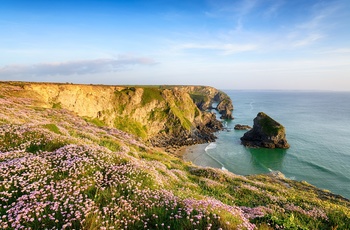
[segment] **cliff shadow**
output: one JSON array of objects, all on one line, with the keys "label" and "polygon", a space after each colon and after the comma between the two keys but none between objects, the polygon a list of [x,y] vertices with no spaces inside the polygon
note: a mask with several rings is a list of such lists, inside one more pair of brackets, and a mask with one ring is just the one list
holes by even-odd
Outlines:
[{"label": "cliff shadow", "polygon": [[282,171],[284,158],[288,150],[284,149],[278,149],[256,148],[247,148],[247,149],[251,156],[251,162],[252,166],[260,171],[268,172],[273,171]]}]

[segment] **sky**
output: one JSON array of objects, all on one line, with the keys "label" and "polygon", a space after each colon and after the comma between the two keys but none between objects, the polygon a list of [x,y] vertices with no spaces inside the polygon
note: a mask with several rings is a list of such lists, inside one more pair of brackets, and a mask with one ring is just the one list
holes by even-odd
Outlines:
[{"label": "sky", "polygon": [[0,81],[29,81],[121,85],[207,85],[222,89],[300,90],[317,90],[350,91],[350,0],[142,0],[98,0],[94,1],[68,0],[1,0],[0,15]]}]

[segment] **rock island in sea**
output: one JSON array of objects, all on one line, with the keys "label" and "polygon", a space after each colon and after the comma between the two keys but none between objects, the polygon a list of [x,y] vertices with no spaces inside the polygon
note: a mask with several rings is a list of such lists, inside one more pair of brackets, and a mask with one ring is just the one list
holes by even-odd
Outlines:
[{"label": "rock island in sea", "polygon": [[286,135],[284,126],[279,123],[263,112],[259,112],[254,120],[254,124],[252,129],[245,133],[243,137],[241,138],[242,144],[248,147],[254,147],[275,148],[281,148],[285,149],[290,147],[286,139]]}]

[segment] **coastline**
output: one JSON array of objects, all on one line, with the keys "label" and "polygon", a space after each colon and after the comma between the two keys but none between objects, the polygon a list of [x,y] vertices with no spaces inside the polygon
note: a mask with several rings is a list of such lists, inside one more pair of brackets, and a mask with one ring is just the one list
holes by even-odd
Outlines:
[{"label": "coastline", "polygon": [[193,163],[195,165],[201,166],[206,165],[206,167],[209,167],[222,169],[223,165],[212,157],[212,156],[208,154],[207,149],[208,145],[215,144],[215,142],[209,142],[211,143],[195,144],[197,145],[185,146],[181,147],[177,152],[176,150],[176,156],[177,156],[185,161]]}]

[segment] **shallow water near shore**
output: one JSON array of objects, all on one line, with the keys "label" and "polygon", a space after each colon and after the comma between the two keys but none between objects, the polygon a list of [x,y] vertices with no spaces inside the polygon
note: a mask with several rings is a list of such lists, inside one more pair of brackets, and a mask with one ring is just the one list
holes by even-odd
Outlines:
[{"label": "shallow water near shore", "polygon": [[[232,98],[235,109],[232,115],[236,118],[231,121],[224,121],[227,130],[217,133],[218,140],[214,143],[197,145],[186,148],[183,156],[184,160],[193,162],[194,164],[225,169],[237,174],[244,175],[267,173],[273,171],[280,171],[288,177],[299,181],[304,180],[320,188],[329,190],[350,199],[350,93],[336,92],[265,91],[244,91],[224,90]],[[253,125],[253,120],[261,110],[285,126],[287,135],[287,139],[291,146],[290,149],[284,150],[279,149],[247,148],[240,144],[240,137],[247,131],[233,130],[235,124]]]}]

